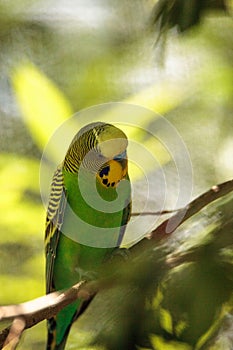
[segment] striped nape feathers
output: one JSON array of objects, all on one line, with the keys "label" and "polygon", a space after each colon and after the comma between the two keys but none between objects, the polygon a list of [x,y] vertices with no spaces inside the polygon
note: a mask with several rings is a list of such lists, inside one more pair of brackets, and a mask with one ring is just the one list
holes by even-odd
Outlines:
[{"label": "striped nape feathers", "polygon": [[102,165],[108,161],[108,160],[121,157],[124,158],[128,143],[126,135],[119,129],[113,125],[101,122],[94,122],[96,123],[91,123],[82,128],[74,137],[64,159],[63,168],[67,171],[73,173],[77,173],[81,165],[93,172],[98,172]]}]

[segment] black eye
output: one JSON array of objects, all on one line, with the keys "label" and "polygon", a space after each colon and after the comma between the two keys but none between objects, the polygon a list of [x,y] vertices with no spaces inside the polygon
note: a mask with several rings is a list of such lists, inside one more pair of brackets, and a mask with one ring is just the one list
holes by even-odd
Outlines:
[{"label": "black eye", "polygon": [[109,166],[105,166],[104,169],[103,167],[99,173],[99,176],[102,178],[105,174],[107,176],[110,170],[110,166],[108,165]]}]

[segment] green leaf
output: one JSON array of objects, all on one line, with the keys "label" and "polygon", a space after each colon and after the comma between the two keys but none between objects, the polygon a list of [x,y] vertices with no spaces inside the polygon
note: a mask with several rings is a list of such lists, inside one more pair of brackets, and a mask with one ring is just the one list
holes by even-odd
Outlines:
[{"label": "green leaf", "polygon": [[12,77],[13,88],[19,105],[22,112],[22,116],[33,138],[42,151],[57,127],[73,114],[72,109],[69,102],[64,95],[49,78],[44,75],[38,68],[31,63],[25,63],[18,66],[12,73],[11,79]]},{"label": "green leaf", "polygon": [[175,341],[171,341],[169,342],[158,336],[152,335],[151,337],[151,341],[154,348],[154,349],[159,350],[165,350],[163,349],[170,350],[191,350],[192,348],[188,344]]}]

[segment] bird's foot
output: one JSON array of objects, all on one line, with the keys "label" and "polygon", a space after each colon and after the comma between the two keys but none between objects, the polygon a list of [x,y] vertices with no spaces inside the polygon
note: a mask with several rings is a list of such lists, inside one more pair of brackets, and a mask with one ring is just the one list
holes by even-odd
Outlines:
[{"label": "bird's foot", "polygon": [[75,268],[76,273],[78,273],[79,279],[81,281],[91,281],[97,279],[97,273],[93,271],[87,271],[83,269],[79,268]]},{"label": "bird's foot", "polygon": [[114,262],[116,258],[117,259],[123,261],[128,261],[129,258],[131,253],[130,252],[127,248],[116,248],[112,253],[109,260],[112,262],[113,260]]}]

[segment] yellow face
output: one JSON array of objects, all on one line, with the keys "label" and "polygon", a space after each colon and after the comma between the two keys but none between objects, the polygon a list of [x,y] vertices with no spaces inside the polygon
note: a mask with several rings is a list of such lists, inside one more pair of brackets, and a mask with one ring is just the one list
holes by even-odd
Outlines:
[{"label": "yellow face", "polygon": [[128,144],[128,141],[126,135],[119,129],[111,125],[109,125],[105,127],[105,128],[97,137],[98,143],[97,148],[98,152],[104,156],[105,158],[110,159],[114,158],[115,155],[123,153],[126,149]]},{"label": "yellow face", "polygon": [[109,188],[110,187],[115,188],[122,179],[124,179],[127,173],[127,161],[126,159],[118,160],[113,160],[115,159],[108,161],[101,169],[97,174],[97,178],[101,184],[105,187]]}]

